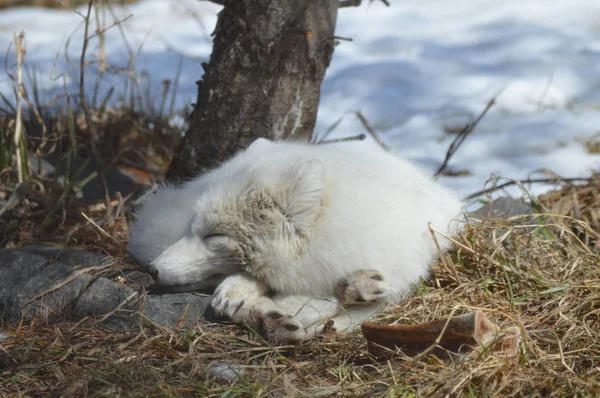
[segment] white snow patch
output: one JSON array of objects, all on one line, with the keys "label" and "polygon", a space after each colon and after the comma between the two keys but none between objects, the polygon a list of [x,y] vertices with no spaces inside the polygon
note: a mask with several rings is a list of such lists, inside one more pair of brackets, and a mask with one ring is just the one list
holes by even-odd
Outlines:
[{"label": "white snow patch", "polygon": [[[433,173],[438,168],[453,137],[446,130],[459,130],[479,114],[491,98],[497,96],[497,102],[452,159],[449,166],[454,170],[466,170],[471,174],[460,177],[441,177],[442,182],[463,196],[481,189],[492,175],[522,179],[543,168],[567,177],[585,176],[600,168],[600,155],[588,153],[584,144],[600,132],[600,2],[596,0],[579,0],[575,6],[571,0],[459,0],[450,2],[438,0],[392,0],[389,8],[378,2],[367,2],[361,7],[340,9],[336,35],[353,38],[353,42],[343,42],[337,47],[323,86],[316,133],[321,134],[342,116],[360,110],[386,143],[399,153],[414,160]],[[144,0],[129,7],[115,7],[117,17],[134,16],[122,24],[129,46],[136,51],[141,48],[136,64],[143,91],[148,84],[153,95],[160,96],[163,79],[174,79],[181,58],[172,50],[185,55],[176,104],[181,110],[195,100],[196,82],[203,74],[200,63],[208,60],[212,45],[210,36],[220,7],[206,1],[188,0]],[[38,74],[38,83],[49,99],[62,90],[62,79],[51,79],[63,73],[72,92],[77,86],[77,72],[64,58],[64,44],[71,36],[68,54],[71,60],[77,60],[81,50],[82,18],[70,11],[29,8],[16,8],[0,12],[0,48],[8,48],[13,32],[25,31],[27,53],[26,62]],[[129,61],[126,47],[117,27],[106,32],[106,48],[110,65],[125,67]],[[354,116],[347,116],[329,138],[336,138],[364,133],[363,125]],[[112,86],[123,95],[124,80],[121,75],[107,73],[101,85],[104,94]],[[4,73],[0,78],[0,92],[11,98],[13,94],[9,77]],[[88,73],[89,93],[95,84],[94,73]],[[543,185],[533,185],[536,195],[550,188]],[[113,18],[107,11],[104,15],[106,25],[111,25]],[[90,46],[89,58],[93,59],[97,41]],[[521,196],[518,186],[508,191]],[[14,65],[14,51],[6,62]],[[0,62],[4,63],[5,51],[0,51]]]}]

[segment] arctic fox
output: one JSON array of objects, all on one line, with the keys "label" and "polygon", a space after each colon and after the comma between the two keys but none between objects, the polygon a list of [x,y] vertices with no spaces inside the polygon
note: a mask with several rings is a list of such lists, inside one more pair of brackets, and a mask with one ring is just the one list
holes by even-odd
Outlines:
[{"label": "arctic fox", "polygon": [[[157,283],[187,290],[217,287],[211,305],[216,314],[253,328],[274,344],[303,341],[316,333],[327,319],[333,319],[336,330],[350,330],[381,310],[386,302],[399,302],[420,277],[426,277],[431,264],[438,254],[429,226],[450,235],[454,234],[459,226],[462,204],[454,195],[410,163],[380,149],[368,148],[360,142],[314,145],[258,139],[246,149],[215,169],[180,187],[164,185],[146,201],[130,227],[132,254],[147,265]],[[440,237],[439,246],[443,250],[450,246],[448,240]]]}]

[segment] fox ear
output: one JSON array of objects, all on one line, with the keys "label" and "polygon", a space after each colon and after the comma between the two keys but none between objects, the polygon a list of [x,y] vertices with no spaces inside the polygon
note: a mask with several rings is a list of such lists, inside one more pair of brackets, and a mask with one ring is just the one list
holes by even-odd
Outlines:
[{"label": "fox ear", "polygon": [[310,160],[293,167],[289,172],[284,175],[287,184],[291,184],[287,194],[287,204],[285,208],[286,216],[294,226],[296,230],[302,234],[306,234],[310,231],[322,209],[322,200],[324,196],[326,171],[324,166],[319,160]]}]

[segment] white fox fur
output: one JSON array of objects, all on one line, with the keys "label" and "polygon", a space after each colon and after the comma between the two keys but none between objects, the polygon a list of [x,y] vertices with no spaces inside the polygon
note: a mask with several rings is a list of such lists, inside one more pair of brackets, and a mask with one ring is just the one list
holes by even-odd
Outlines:
[{"label": "white fox fur", "polygon": [[[386,301],[398,302],[421,277],[425,277],[438,253],[428,225],[451,236],[458,228],[462,204],[453,194],[407,161],[377,148],[368,147],[359,142],[317,145],[259,140],[217,168],[180,187],[164,185],[146,201],[130,227],[131,240],[130,249],[139,260],[150,266],[158,283],[166,285],[218,286],[211,305],[219,315],[229,315],[234,321],[256,328],[274,343],[302,340],[315,333],[325,319],[332,318],[338,330],[352,328],[380,310]],[[439,236],[439,245],[443,251],[451,242]]]}]

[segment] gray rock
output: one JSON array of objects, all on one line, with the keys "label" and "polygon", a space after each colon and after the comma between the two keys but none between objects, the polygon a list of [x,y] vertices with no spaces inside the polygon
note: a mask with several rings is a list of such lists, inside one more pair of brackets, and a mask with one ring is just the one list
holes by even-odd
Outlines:
[{"label": "gray rock", "polygon": [[473,212],[474,215],[491,218],[496,218],[507,219],[514,216],[535,214],[535,212],[531,205],[516,199],[504,197],[500,197],[484,205],[484,206]]},{"label": "gray rock", "polygon": [[244,375],[244,370],[239,365],[233,364],[229,364],[224,362],[212,363],[208,368],[207,376],[212,379],[218,382],[225,383],[229,384],[234,382]]},{"label": "gray rock", "polygon": [[[0,249],[0,313],[3,319],[10,322],[17,322],[22,316],[28,319],[34,316],[39,316],[50,321],[68,318],[80,319],[86,316],[92,316],[102,320],[104,326],[120,330],[135,327],[141,319],[146,318],[163,325],[190,327],[200,321],[208,303],[208,298],[189,293],[159,296],[148,295],[144,288],[151,280],[143,273],[135,271],[125,274],[111,267],[111,260],[101,255],[87,252],[50,247],[30,246],[19,249]],[[131,283],[125,285],[116,280],[115,276],[121,276]]]}]

